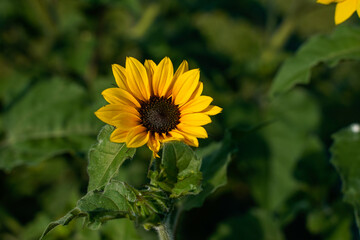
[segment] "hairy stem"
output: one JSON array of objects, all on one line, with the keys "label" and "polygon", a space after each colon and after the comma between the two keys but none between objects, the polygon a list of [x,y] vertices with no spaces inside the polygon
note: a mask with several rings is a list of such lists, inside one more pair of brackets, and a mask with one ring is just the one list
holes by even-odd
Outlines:
[{"label": "hairy stem", "polygon": [[158,233],[159,237],[160,240],[172,240],[174,239],[172,234],[170,230],[165,224],[162,224],[160,225],[155,228]]}]

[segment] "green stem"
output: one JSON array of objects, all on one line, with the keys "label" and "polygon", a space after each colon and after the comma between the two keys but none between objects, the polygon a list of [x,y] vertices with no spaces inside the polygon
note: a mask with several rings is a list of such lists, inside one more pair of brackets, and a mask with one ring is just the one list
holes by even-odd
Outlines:
[{"label": "green stem", "polygon": [[159,237],[160,240],[172,240],[174,239],[172,234],[170,230],[165,224],[162,224],[160,225],[155,228],[158,233]]}]

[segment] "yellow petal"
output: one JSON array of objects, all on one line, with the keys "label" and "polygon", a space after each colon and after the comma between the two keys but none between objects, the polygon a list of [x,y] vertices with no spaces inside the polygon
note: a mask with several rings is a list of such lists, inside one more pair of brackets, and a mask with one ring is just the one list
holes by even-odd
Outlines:
[{"label": "yellow petal", "polygon": [[166,139],[166,134],[164,133],[158,134],[160,133],[155,133],[156,138],[159,139],[160,143],[161,142],[165,139]]},{"label": "yellow petal", "polygon": [[121,112],[125,112],[133,114],[139,117],[140,117],[140,115],[137,109],[131,106],[127,105],[119,104],[115,104],[120,107],[121,111]]},{"label": "yellow petal", "polygon": [[183,61],[178,68],[174,75],[171,83],[169,87],[169,91],[167,92],[165,96],[166,96],[167,99],[172,93],[172,90],[175,82],[177,81],[178,77],[189,70],[188,63],[186,60],[183,60]]},{"label": "yellow petal", "polygon": [[127,147],[132,148],[136,148],[141,146],[145,144],[149,139],[149,133],[146,128],[141,125],[140,125],[131,129],[128,134],[126,138],[126,143]]},{"label": "yellow petal", "polygon": [[211,119],[208,115],[201,113],[194,113],[190,114],[187,114],[183,116],[180,118],[180,122],[186,124],[193,126],[200,126],[205,125],[209,123],[211,123]]},{"label": "yellow petal", "polygon": [[349,18],[355,12],[358,7],[357,2],[359,0],[346,0],[341,2],[340,2],[336,5],[335,16],[335,23],[338,24],[342,23],[343,22]]},{"label": "yellow petal", "polygon": [[111,124],[109,125],[114,125],[114,119],[120,114],[124,112],[130,113],[135,115],[139,116],[139,115],[138,111],[134,108],[127,105],[121,104],[109,104],[105,106],[96,111],[95,114],[99,119],[106,123]]},{"label": "yellow petal", "polygon": [[173,76],[173,66],[171,60],[167,57],[165,57],[159,64],[156,68],[154,73],[153,80],[153,86],[154,94],[157,96],[165,96],[168,90],[172,80]]},{"label": "yellow petal", "polygon": [[175,141],[184,141],[185,138],[181,132],[175,129],[173,130],[167,134],[167,136],[160,142],[166,143],[164,142]]},{"label": "yellow petal", "polygon": [[174,139],[178,139],[179,140],[184,139],[184,136],[177,130],[175,129],[169,132],[170,138]]},{"label": "yellow petal", "polygon": [[115,129],[112,133],[110,137],[110,140],[111,142],[122,143],[126,141],[126,137],[128,133],[128,131],[125,131],[121,129]]},{"label": "yellow petal", "polygon": [[127,83],[132,93],[139,99],[144,100],[148,100],[150,97],[150,92],[148,76],[145,68],[137,59],[130,57],[126,57],[126,61]]},{"label": "yellow petal", "polygon": [[127,130],[128,130],[137,126],[140,125],[141,120],[140,119],[137,115],[130,113],[126,112],[122,112],[118,114],[117,115],[117,116],[112,119],[113,125],[120,129]]},{"label": "yellow petal", "polygon": [[223,109],[217,106],[211,105],[209,106],[200,113],[203,113],[209,115],[215,115],[221,112],[222,110]]},{"label": "yellow petal", "polygon": [[184,142],[189,145],[191,146],[198,147],[199,145],[198,139],[196,137],[189,135],[185,135]]},{"label": "yellow petal", "polygon": [[108,88],[102,92],[102,94],[107,102],[111,103],[112,104],[116,104],[120,103],[121,104],[128,105],[136,107],[140,107],[141,106],[138,101],[134,98],[134,96],[127,91],[119,88]]},{"label": "yellow petal", "polygon": [[153,155],[154,157],[158,157],[160,156],[156,153],[158,153],[160,149],[160,144],[159,140],[154,137],[155,136],[151,136],[150,135],[149,140],[147,144],[150,150],[153,151]]},{"label": "yellow petal", "polygon": [[128,89],[127,85],[126,76],[126,72],[125,68],[117,64],[112,64],[112,68],[113,74],[115,78],[115,80],[119,88],[126,90]]},{"label": "yellow petal", "polygon": [[95,112],[95,115],[102,121],[108,124],[113,125],[113,118],[115,118],[121,111],[121,107],[118,105],[109,104],[101,108]]},{"label": "yellow petal", "polygon": [[187,72],[189,70],[188,63],[186,60],[183,60],[183,61],[178,68],[174,75],[175,80],[177,78],[185,72]]},{"label": "yellow petal", "polygon": [[317,3],[323,4],[327,4],[326,5],[337,1],[333,0],[317,0]]},{"label": "yellow petal", "polygon": [[149,83],[150,90],[150,94],[152,95],[154,94],[152,85],[152,81],[154,72],[157,65],[151,60],[145,60],[144,66],[147,72]]},{"label": "yellow petal", "polygon": [[188,101],[191,96],[198,85],[199,80],[200,76],[200,72],[199,69],[195,69],[188,71],[181,75],[180,76],[175,83],[173,89],[172,94],[174,99],[174,103],[181,106],[182,105]]},{"label": "yellow petal", "polygon": [[165,139],[163,142],[171,141],[175,140],[179,141],[183,141],[187,144],[191,146],[198,147],[199,145],[199,143],[196,137],[192,135],[188,134],[185,133],[179,130],[175,129],[168,133],[173,137]]},{"label": "yellow petal", "polygon": [[186,134],[187,134],[200,138],[207,138],[208,136],[206,130],[202,127],[196,126],[192,126],[182,123],[181,123],[177,125],[177,129],[178,129],[182,132]]},{"label": "yellow petal", "polygon": [[199,96],[199,97],[194,99],[190,101],[179,109],[182,115],[184,115],[190,113],[194,113],[202,111],[208,107],[213,100],[211,97],[207,96]]},{"label": "yellow petal", "polygon": [[201,93],[202,95],[203,87],[203,83],[199,81],[198,85],[194,92],[190,98],[189,101],[190,101],[196,98],[200,97]]},{"label": "yellow petal", "polygon": [[360,1],[358,1],[357,12],[359,18],[360,16]]}]

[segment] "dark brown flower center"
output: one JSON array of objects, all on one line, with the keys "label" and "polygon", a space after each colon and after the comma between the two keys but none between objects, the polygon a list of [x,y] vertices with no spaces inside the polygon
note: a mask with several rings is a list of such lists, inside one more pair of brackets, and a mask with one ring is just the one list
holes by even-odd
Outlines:
[{"label": "dark brown flower center", "polygon": [[178,106],[173,104],[171,97],[167,99],[163,97],[152,96],[148,101],[141,103],[141,107],[139,110],[142,125],[147,128],[147,130],[153,133],[157,132],[158,133],[167,133],[176,127],[180,123],[179,118],[180,120],[180,112]]}]

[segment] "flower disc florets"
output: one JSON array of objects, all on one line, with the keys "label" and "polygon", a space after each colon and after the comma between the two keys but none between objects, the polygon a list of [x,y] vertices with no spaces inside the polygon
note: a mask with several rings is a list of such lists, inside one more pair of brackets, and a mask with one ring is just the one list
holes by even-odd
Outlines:
[{"label": "flower disc florets", "polygon": [[157,133],[161,134],[164,133],[168,133],[172,130],[176,128],[176,127],[180,122],[180,112],[178,106],[173,104],[171,97],[167,99],[163,97],[152,96],[148,101],[141,103],[141,108],[138,110],[140,115],[141,123],[147,130],[153,133]]}]

